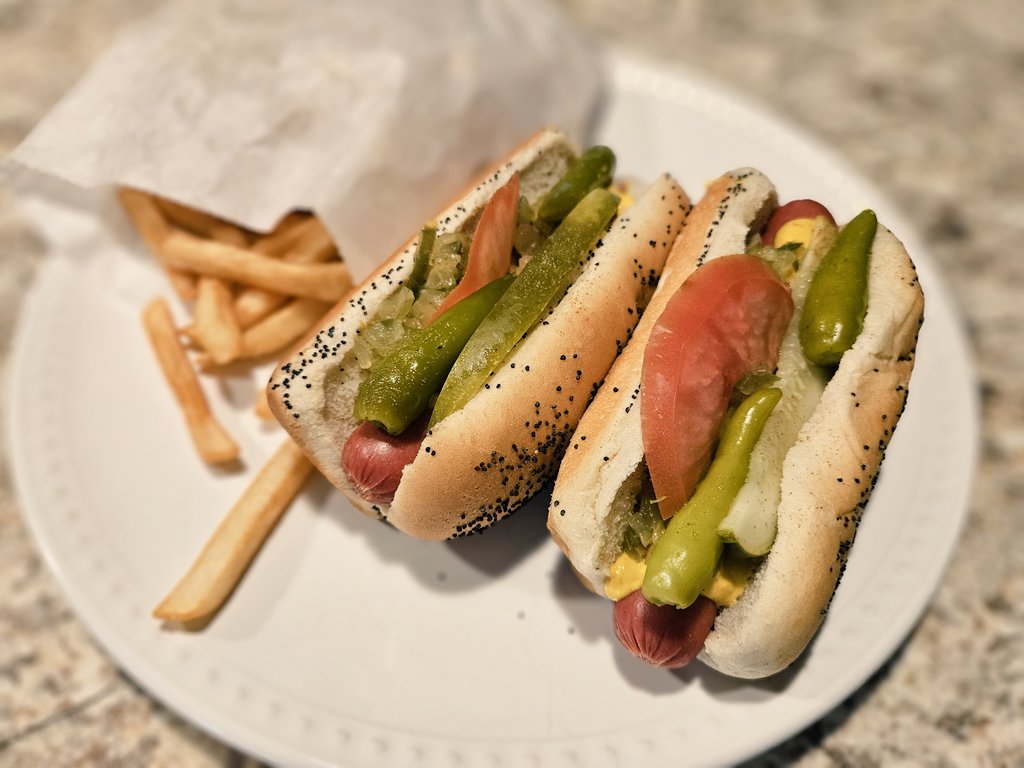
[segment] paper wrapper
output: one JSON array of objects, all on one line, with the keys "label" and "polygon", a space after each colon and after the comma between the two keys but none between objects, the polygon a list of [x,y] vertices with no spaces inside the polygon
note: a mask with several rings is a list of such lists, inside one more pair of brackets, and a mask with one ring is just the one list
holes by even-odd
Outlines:
[{"label": "paper wrapper", "polygon": [[430,3],[348,0],[291,2],[264,0],[188,0],[170,4],[122,33],[111,48],[1,166],[2,175],[18,189],[37,190],[58,180],[84,189],[123,184],[150,191],[260,231],[268,230],[289,209],[309,208],[321,215],[357,282],[457,194],[477,172],[544,125],[558,126],[582,142],[600,96],[601,69],[596,49],[542,0],[436,0]]}]

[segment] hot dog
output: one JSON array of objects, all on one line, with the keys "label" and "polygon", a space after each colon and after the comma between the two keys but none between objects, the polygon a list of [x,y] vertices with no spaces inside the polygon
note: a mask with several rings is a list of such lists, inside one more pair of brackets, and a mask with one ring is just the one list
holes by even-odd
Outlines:
[{"label": "hot dog", "polygon": [[331,320],[271,376],[267,394],[273,412],[324,475],[362,511],[416,537],[436,540],[474,533],[511,513],[552,477],[570,434],[617,354],[625,345],[655,285],[668,252],[690,208],[686,195],[668,174],[659,178],[627,208],[609,188],[615,158],[607,148],[595,147],[579,156],[564,135],[544,130],[486,173],[477,185],[410,240],[333,311]]},{"label": "hot dog", "polygon": [[779,207],[773,185],[755,169],[740,169],[715,180],[694,209],[669,255],[660,285],[636,331],[576,430],[554,486],[548,529],[588,588],[617,601],[612,615],[616,635],[627,649],[652,664],[674,668],[697,658],[724,673],[743,678],[765,677],[784,669],[800,655],[818,629],[836,587],[887,446],[906,401],[924,300],[912,261],[899,241],[866,210],[838,231],[830,213],[819,202],[802,200]]}]

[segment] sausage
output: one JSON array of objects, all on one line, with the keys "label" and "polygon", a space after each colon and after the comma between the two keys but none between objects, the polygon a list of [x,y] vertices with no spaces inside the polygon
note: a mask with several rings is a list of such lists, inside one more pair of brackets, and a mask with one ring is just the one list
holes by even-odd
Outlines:
[{"label": "sausage", "polygon": [[619,641],[632,653],[652,665],[665,668],[675,668],[684,666],[694,659],[702,649],[717,615],[717,606],[712,600],[702,595],[686,609],[680,609],[672,605],[655,605],[646,600],[641,590],[637,590],[614,604],[614,628]]},{"label": "sausage", "polygon": [[342,456],[343,469],[349,481],[363,498],[373,503],[391,504],[405,467],[415,459],[425,435],[429,416],[429,412],[420,417],[399,435],[393,435],[371,422],[363,422],[352,433],[344,445]]},{"label": "sausage", "polygon": [[784,243],[775,244],[776,236],[782,228],[791,221],[806,220],[812,220],[822,215],[835,226],[834,218],[826,207],[816,201],[808,199],[800,199],[791,201],[776,209],[765,228],[762,239],[766,245],[778,247]]}]

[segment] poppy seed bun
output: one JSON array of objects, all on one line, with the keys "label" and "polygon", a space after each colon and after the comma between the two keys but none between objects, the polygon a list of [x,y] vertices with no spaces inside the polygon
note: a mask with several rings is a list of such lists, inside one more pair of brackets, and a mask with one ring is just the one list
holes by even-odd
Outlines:
[{"label": "poppy seed bun", "polygon": [[[592,252],[574,285],[544,320],[521,340],[479,393],[464,407],[431,428],[415,460],[406,467],[391,505],[369,503],[353,489],[342,468],[342,447],[357,425],[351,407],[363,373],[347,354],[357,333],[410,270],[417,243],[416,237],[384,264],[336,308],[338,318],[316,333],[302,350],[274,372],[267,389],[273,412],[324,475],[364,513],[385,519],[403,531],[424,539],[443,539],[476,531],[503,517],[521,504],[552,475],[572,430],[619,349],[625,344],[638,316],[638,303],[653,275],[657,275],[690,205],[683,192],[670,177],[662,177],[629,209],[615,220]],[[534,202],[562,176],[575,154],[566,137],[547,130],[519,149],[463,198],[437,217],[438,233],[472,230],[491,195],[519,171],[521,193]]]}]

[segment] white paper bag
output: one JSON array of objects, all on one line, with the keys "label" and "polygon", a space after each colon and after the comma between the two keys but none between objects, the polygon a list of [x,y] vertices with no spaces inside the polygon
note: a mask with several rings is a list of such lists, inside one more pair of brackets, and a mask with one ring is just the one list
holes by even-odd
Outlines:
[{"label": "white paper bag", "polygon": [[335,238],[357,281],[466,186],[474,174],[544,125],[559,126],[582,142],[599,97],[602,72],[598,52],[558,11],[541,0],[436,0],[429,2],[344,0],[187,0],[171,3],[127,30],[2,165],[2,174],[17,187],[32,190],[58,179],[84,189],[129,184],[262,231],[271,228],[281,215],[297,206],[315,209]]}]

